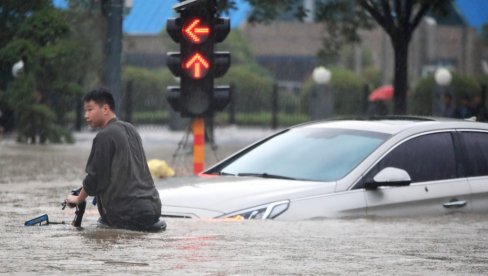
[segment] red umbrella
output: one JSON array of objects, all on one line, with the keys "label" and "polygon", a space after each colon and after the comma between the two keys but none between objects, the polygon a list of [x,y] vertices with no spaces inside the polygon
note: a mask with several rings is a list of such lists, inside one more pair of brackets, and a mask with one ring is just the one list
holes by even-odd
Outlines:
[{"label": "red umbrella", "polygon": [[382,86],[372,91],[368,97],[369,101],[384,101],[393,99],[394,89],[392,85],[384,85],[386,86]]}]

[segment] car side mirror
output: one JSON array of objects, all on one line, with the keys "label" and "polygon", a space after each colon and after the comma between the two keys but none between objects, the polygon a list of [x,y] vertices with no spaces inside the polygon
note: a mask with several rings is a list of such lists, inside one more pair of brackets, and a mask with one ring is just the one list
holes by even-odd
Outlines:
[{"label": "car side mirror", "polygon": [[411,181],[411,177],[405,170],[397,168],[391,167],[387,167],[382,170],[373,177],[373,181],[367,182],[365,186],[366,190],[371,190],[376,189],[381,186],[392,186],[397,187],[402,186],[406,186],[410,185]]}]

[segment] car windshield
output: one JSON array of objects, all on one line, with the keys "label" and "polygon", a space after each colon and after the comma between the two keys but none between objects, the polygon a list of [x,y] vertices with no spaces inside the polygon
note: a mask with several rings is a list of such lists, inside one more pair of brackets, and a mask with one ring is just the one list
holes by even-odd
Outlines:
[{"label": "car windshield", "polygon": [[220,174],[225,175],[255,176],[275,178],[295,179],[315,181],[337,181],[345,176],[391,135],[375,132],[341,129],[307,128],[298,128],[289,130],[266,141],[240,156],[232,159],[231,163],[221,167]]}]

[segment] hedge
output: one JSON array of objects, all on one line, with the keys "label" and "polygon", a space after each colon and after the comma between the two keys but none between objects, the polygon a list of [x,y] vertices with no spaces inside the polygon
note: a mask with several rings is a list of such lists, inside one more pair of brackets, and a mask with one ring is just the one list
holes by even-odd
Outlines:
[{"label": "hedge", "polygon": [[[408,113],[416,115],[432,115],[432,105],[433,93],[435,93],[436,89],[440,89],[435,82],[434,76],[429,76],[420,80],[415,87],[413,93],[409,96],[408,103]],[[452,82],[444,91],[452,95],[455,106],[460,106],[462,98],[466,96],[471,97],[479,94],[481,89],[478,81],[474,78],[454,72],[452,74]]]}]

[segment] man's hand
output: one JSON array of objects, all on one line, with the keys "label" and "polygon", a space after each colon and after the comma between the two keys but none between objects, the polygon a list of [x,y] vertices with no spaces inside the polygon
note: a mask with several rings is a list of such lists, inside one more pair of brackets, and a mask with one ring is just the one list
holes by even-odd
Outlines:
[{"label": "man's hand", "polygon": [[73,208],[85,201],[88,195],[87,194],[84,190],[85,189],[81,188],[78,194],[73,194],[73,192],[69,195],[67,197],[65,201],[67,205],[71,208]]},{"label": "man's hand", "polygon": [[68,207],[73,208],[80,203],[81,203],[80,198],[79,196],[69,194],[68,196],[65,201],[66,201]]}]

